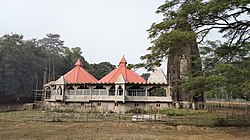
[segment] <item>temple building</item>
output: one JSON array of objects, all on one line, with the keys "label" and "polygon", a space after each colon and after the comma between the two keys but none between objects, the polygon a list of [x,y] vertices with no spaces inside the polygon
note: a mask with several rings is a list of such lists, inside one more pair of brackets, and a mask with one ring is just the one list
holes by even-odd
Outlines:
[{"label": "temple building", "polygon": [[126,112],[130,110],[139,109],[145,110],[154,109],[161,109],[171,107],[172,103],[171,86],[170,88],[168,84],[165,75],[161,69],[156,69],[150,76],[147,81],[133,71],[126,68],[127,62],[124,55],[120,61],[119,66],[101,79],[99,81],[84,69],[79,59],[75,64],[75,67],[64,75],[55,81],[52,81],[44,85],[44,100],[48,105],[52,107],[61,106],[67,106],[76,105],[87,110],[95,110],[107,112],[107,111],[122,112]]}]

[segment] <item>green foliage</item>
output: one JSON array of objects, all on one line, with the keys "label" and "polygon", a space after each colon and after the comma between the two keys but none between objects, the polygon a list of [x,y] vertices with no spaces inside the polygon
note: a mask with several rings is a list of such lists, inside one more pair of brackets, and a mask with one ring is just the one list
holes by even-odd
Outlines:
[{"label": "green foliage", "polygon": [[213,124],[214,126],[219,127],[223,127],[228,126],[228,123],[226,119],[222,118],[217,118]]},{"label": "green foliage", "polygon": [[[140,57],[145,60],[144,64],[146,68],[150,69],[154,66],[159,66],[162,61],[169,55],[177,53],[179,49],[189,43],[193,40],[199,39],[198,42],[202,42],[207,35],[213,30],[219,32],[226,41],[226,45],[219,45],[218,51],[222,54],[217,55],[223,55],[225,60],[229,61],[234,60],[243,53],[247,53],[244,49],[248,43],[250,38],[250,26],[248,18],[250,11],[250,5],[248,0],[229,0],[231,1],[223,0],[169,0],[160,6],[156,12],[159,14],[163,14],[164,20],[158,23],[153,23],[149,30],[149,38],[152,39],[152,46],[147,49],[151,52],[147,55]],[[219,59],[210,58],[215,61],[221,61]]]},{"label": "green foliage", "polygon": [[68,71],[74,67],[74,64],[79,57],[82,63],[83,67],[91,73],[100,78],[115,68],[116,67],[108,62],[102,62],[98,64],[89,64],[84,58],[80,47],[69,48],[64,45],[64,41],[60,40],[60,35],[56,34],[47,34],[45,38],[40,39],[24,40],[22,35],[14,34],[6,34],[0,38],[0,94],[4,95],[11,94],[13,98],[12,100],[19,96],[32,97],[34,89],[41,89],[44,84],[52,80],[55,80]]},{"label": "green foliage", "polygon": [[182,83],[180,88],[187,92],[188,92],[193,95],[201,95],[204,91],[205,89],[203,88],[207,85],[206,84],[205,80],[203,76],[199,76],[197,77],[190,77]]},{"label": "green foliage", "polygon": [[164,109],[160,110],[156,109],[152,109],[146,112],[148,113],[155,114],[159,114],[157,113],[161,114],[165,114],[169,116],[187,116],[201,114],[206,113],[202,111],[201,111],[186,109],[182,109],[171,108],[167,109]]},{"label": "green foliage", "polygon": [[151,95],[149,96],[166,96],[166,90],[162,88],[156,87],[158,88],[154,88],[151,92]]},{"label": "green foliage", "polygon": [[149,80],[148,79],[150,75],[150,73],[144,73],[140,75],[142,76],[141,77],[145,79],[145,80]]},{"label": "green foliage", "polygon": [[73,113],[77,112],[77,111],[71,108],[60,108],[56,107],[51,110],[52,111],[58,113]]},{"label": "green foliage", "polygon": [[147,111],[144,110],[139,108],[136,108],[128,110],[124,113],[128,113],[139,114],[143,114],[147,112]]},{"label": "green foliage", "polygon": [[[174,30],[169,32],[165,32],[161,30],[159,32],[160,35],[154,36],[155,32],[156,31],[154,30],[159,31],[153,28],[158,28],[158,25],[154,24],[153,24],[150,30],[150,35],[153,39],[151,42],[153,45],[148,48],[147,50],[151,52],[140,58],[143,60],[145,60],[144,65],[147,69],[151,70],[155,67],[153,66],[160,66],[162,61],[166,59],[167,55],[171,57],[177,54],[181,48],[185,47],[186,44],[190,44],[190,41],[195,40],[196,36],[195,32],[182,30],[176,29]],[[158,38],[153,38],[156,37]]]},{"label": "green foliage", "polygon": [[90,73],[99,80],[100,79],[109,73],[116,68],[116,66],[111,64],[110,62],[102,62],[98,64],[90,64],[91,70],[90,68]]},{"label": "green foliage", "polygon": [[[161,6],[158,9],[157,13],[163,13],[165,18],[160,24],[153,24],[150,34],[150,38],[160,38],[161,34],[169,33],[178,28],[178,25],[187,25],[182,28],[188,29],[188,24],[196,34],[199,43],[203,42],[205,37],[210,34],[211,31],[216,31],[224,38],[224,42],[218,41],[207,41],[203,44],[200,44],[200,53],[202,56],[203,76],[194,77],[193,73],[190,73],[188,79],[184,80],[179,88],[194,95],[198,95],[204,93],[211,97],[215,96],[220,97],[224,95],[229,98],[249,98],[249,81],[250,75],[249,70],[250,42],[249,44],[250,35],[249,37],[250,29],[249,19],[250,9],[250,5],[248,0],[194,0],[196,1],[190,0],[171,0],[166,2]],[[187,24],[183,24],[186,20]]]}]

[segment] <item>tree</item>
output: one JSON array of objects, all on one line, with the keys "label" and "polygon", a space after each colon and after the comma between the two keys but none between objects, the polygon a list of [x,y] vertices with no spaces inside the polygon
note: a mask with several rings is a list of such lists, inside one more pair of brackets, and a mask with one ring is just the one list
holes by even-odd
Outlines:
[{"label": "tree", "polygon": [[80,59],[83,67],[84,68],[89,71],[91,70],[90,64],[88,63],[82,55],[82,52],[80,47],[75,47],[71,48],[65,47],[64,54],[65,59],[64,62],[67,67],[66,71],[65,69],[64,72],[70,70],[73,66],[74,68],[74,63],[79,59]]},{"label": "tree", "polygon": [[13,102],[17,96],[24,98],[31,97],[29,101],[32,102],[33,90],[36,89],[42,89],[44,84],[51,80],[55,80],[67,72],[74,67],[74,63],[80,58],[84,68],[95,76],[100,79],[116,67],[108,62],[104,62],[97,64],[90,64],[86,61],[82,55],[82,51],[80,47],[76,47],[70,48],[64,46],[64,41],[60,40],[60,35],[56,34],[47,34],[45,38],[37,40],[38,39],[24,40],[22,35],[14,34],[6,34],[0,38],[0,95],[6,100],[8,99],[4,97],[12,97],[12,101],[7,101],[8,102]]},{"label": "tree", "polygon": [[[237,67],[244,67],[239,63],[245,62],[249,55],[249,46],[250,20],[249,22],[250,7],[249,0],[171,0],[166,2],[158,8],[157,13],[162,13],[164,17],[163,21],[159,23],[154,23],[149,30],[149,38],[152,39],[152,46],[147,49],[151,52],[141,58],[145,60],[146,68],[150,68],[155,65],[158,66],[168,56],[168,81],[177,81],[177,83],[172,82],[173,85],[178,85],[178,65],[178,53],[188,52],[188,50],[183,51],[182,48],[189,48],[186,46],[193,46],[190,53],[191,59],[186,59],[191,62],[190,71],[187,81],[183,82],[185,91],[197,94],[205,90],[194,85],[203,84],[195,81],[203,81],[203,83],[211,83],[216,81],[220,83],[219,85],[229,87],[231,80],[229,75],[236,74],[243,74],[246,68],[242,68],[242,72],[236,70]],[[226,40],[222,43],[209,41],[207,46],[204,47],[203,43],[205,38],[212,31],[216,31]],[[200,77],[201,73],[199,71],[201,67],[199,57],[197,43],[198,43],[202,46],[201,51],[203,58],[203,73],[205,75]],[[213,73],[222,74],[214,72],[221,68],[230,68],[237,71],[228,72],[227,70],[223,69],[223,71],[227,73],[224,77],[218,77]],[[245,82],[239,82],[247,88],[248,80],[242,80]],[[206,91],[212,91],[208,87]],[[192,91],[193,87],[198,90]],[[229,92],[229,88],[224,89]],[[170,70],[174,71],[172,74]]]},{"label": "tree", "polygon": [[250,4],[248,0],[208,0],[210,1],[203,0],[199,0],[194,2],[190,1],[190,4],[185,6],[182,11],[190,13],[187,19],[195,31],[200,35],[202,40],[203,40],[206,35],[212,30],[216,30],[220,33],[222,33],[222,37],[227,39],[226,41],[229,47],[234,46],[235,48],[239,48],[243,47],[245,43],[249,41],[250,37],[249,38],[250,28],[250,22],[248,18],[250,11]]},{"label": "tree", "polygon": [[62,58],[64,54],[64,49],[68,47],[65,47],[64,44],[64,40],[63,42],[60,38],[60,35],[50,33],[45,35],[47,36],[37,41],[37,45],[40,50],[44,56],[43,62],[42,63],[44,66],[44,71],[47,78],[44,82],[45,83],[49,81],[54,80],[64,73],[64,71],[68,69],[68,67],[65,67],[63,66],[65,61]]},{"label": "tree", "polygon": [[[249,43],[247,43],[235,53],[231,53],[232,47],[229,47],[228,43],[223,44],[219,41],[208,41],[207,44],[201,47],[201,52],[203,59],[202,58],[203,66],[203,76],[188,79],[184,81],[182,85],[182,89],[188,92],[198,91],[203,92],[209,97],[225,98],[229,99],[234,98],[238,98],[249,99],[249,80],[250,76],[249,67],[250,69],[249,54],[250,50]],[[202,86],[196,86],[200,84]]]},{"label": "tree", "polygon": [[[249,19],[250,9],[250,5],[249,0],[183,0],[179,1],[173,0],[172,3],[177,3],[183,7],[179,9],[179,14],[186,14],[187,20],[188,22],[199,38],[198,42],[202,42],[206,36],[210,34],[211,31],[214,31],[221,35],[222,38],[224,38],[227,45],[231,54],[237,55],[238,51],[245,46],[245,44],[249,42],[250,36],[249,37],[250,29],[250,23]],[[231,55],[231,59],[230,57],[229,60],[233,59],[234,55]]]},{"label": "tree", "polygon": [[35,40],[29,40],[27,41],[23,40],[23,36],[21,35],[14,34],[10,35],[5,35],[1,38],[0,42],[0,46],[1,60],[0,62],[1,66],[1,76],[0,81],[4,83],[0,83],[1,87],[1,93],[4,94],[17,94],[21,95],[25,94],[29,96],[31,96],[33,87],[35,70],[36,68],[36,60],[34,56],[36,50],[35,49],[36,45],[34,41]]},{"label": "tree", "polygon": [[142,73],[141,76],[143,78],[146,80],[148,80],[149,76],[150,78],[150,73]]},{"label": "tree", "polygon": [[144,65],[147,69],[152,70],[156,66],[160,66],[162,61],[167,60],[167,77],[170,85],[176,89],[174,93],[173,99],[176,101],[188,100],[189,102],[192,98],[190,100],[190,95],[183,92],[179,90],[180,89],[175,86],[179,86],[182,80],[180,77],[180,62],[183,56],[184,56],[188,63],[187,65],[191,77],[193,76],[197,76],[201,75],[201,62],[199,54],[198,45],[196,41],[197,36],[188,21],[188,13],[180,12],[188,3],[172,0],[174,1],[167,1],[157,9],[156,13],[163,14],[164,18],[160,23],[153,23],[150,29],[148,30],[152,45],[148,49],[149,53],[141,57],[142,60],[144,60]]},{"label": "tree", "polygon": [[97,64],[90,64],[90,72],[94,77],[98,79],[98,80],[102,78],[116,68],[116,66],[111,64],[110,62],[101,62]]}]

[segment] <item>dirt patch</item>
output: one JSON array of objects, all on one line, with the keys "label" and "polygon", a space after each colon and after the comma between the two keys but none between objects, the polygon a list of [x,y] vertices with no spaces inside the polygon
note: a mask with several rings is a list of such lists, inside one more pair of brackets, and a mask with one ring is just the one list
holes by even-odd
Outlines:
[{"label": "dirt patch", "polygon": [[218,139],[240,139],[244,140],[250,139],[250,128],[218,128],[200,127],[180,125],[181,126],[171,126],[163,124],[143,123],[130,123],[108,122],[80,122],[76,123],[64,122],[42,122],[44,123],[30,122],[25,123],[21,122],[0,122],[0,134],[1,140],[10,139],[17,139],[21,140],[32,139],[55,140],[80,139],[144,139],[179,139],[183,140],[190,139],[205,139],[209,140]]}]

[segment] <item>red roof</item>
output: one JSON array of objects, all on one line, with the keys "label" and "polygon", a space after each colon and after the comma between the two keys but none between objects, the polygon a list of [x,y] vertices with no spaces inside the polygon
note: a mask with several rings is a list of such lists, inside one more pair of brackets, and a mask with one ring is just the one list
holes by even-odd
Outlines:
[{"label": "red roof", "polygon": [[79,58],[75,64],[75,67],[64,75],[64,77],[67,83],[95,83],[99,81],[89,73],[83,68],[82,69],[82,65],[80,60]]},{"label": "red roof", "polygon": [[107,75],[100,80],[98,81],[101,83],[112,83],[116,82],[120,74],[121,75],[122,75],[125,80],[125,82],[130,83],[144,83],[147,81],[144,79],[136,73],[131,70],[127,69],[126,66],[127,62],[124,56],[123,56],[121,60],[120,59],[119,67],[118,67]]}]

